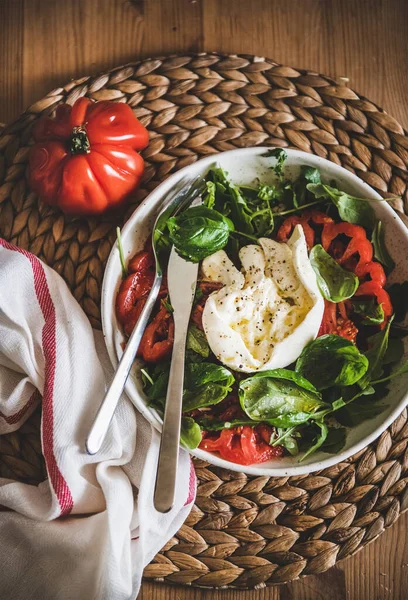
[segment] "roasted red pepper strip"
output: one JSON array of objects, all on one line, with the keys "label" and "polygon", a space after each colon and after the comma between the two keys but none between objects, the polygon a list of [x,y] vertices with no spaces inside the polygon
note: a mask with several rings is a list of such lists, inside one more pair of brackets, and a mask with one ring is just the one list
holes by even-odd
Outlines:
[{"label": "roasted red pepper strip", "polygon": [[393,312],[393,307],[388,293],[377,282],[373,281],[368,281],[361,284],[357,290],[355,294],[356,297],[360,296],[364,296],[368,297],[373,296],[376,298],[378,304],[382,306],[384,314],[384,322],[380,326],[381,329],[384,328],[388,320],[391,316]]},{"label": "roasted red pepper strip", "polygon": [[307,245],[309,250],[313,247],[315,235],[313,230],[306,220],[304,220],[299,216],[291,216],[286,219],[283,223],[279,229],[277,233],[277,240],[280,242],[287,242],[289,239],[295,227],[300,224],[303,229]]},{"label": "roasted red pepper strip", "polygon": [[289,217],[282,224],[277,233],[277,240],[281,242],[287,242],[295,226],[299,224],[302,225],[309,251],[313,247],[315,238],[315,233],[310,223],[317,225],[333,223],[333,219],[324,213],[316,210],[305,210],[302,214]]},{"label": "roasted red pepper strip", "polygon": [[[384,287],[386,283],[386,276],[383,268],[380,263],[371,261],[363,264],[359,263],[355,269],[355,273],[361,282],[363,283],[366,281],[373,281],[377,283],[382,287]],[[369,277],[369,279],[366,278]]]},{"label": "roasted red pepper strip", "polygon": [[[356,267],[372,261],[373,249],[371,242],[367,239],[365,229],[357,225],[342,222],[337,224],[333,223],[324,225],[322,233],[322,247],[340,263],[350,270],[354,271]],[[345,244],[340,240],[335,239],[341,235],[347,236],[350,240]],[[354,257],[358,254],[358,260]]]},{"label": "roasted red pepper strip", "polygon": [[151,363],[155,363],[168,358],[172,350],[174,339],[174,324],[172,316],[163,306],[158,313],[147,327],[141,341],[138,354],[142,356],[145,361]]}]

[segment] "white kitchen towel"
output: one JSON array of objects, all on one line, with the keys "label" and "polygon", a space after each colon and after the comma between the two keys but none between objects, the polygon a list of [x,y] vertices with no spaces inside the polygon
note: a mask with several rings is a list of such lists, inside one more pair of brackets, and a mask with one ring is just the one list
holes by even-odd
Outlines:
[{"label": "white kitchen towel", "polygon": [[104,393],[106,381],[112,371],[101,334],[92,330],[85,315],[59,275],[31,254],[0,239],[0,447],[2,440],[1,435],[16,430],[28,418],[42,398],[41,439],[49,479],[35,486],[0,477],[0,505],[12,510],[0,512],[0,597],[20,600],[133,600],[138,595],[143,569],[166,542],[175,534],[190,512],[195,496],[196,478],[188,452],[180,451],[175,507],[166,516],[155,511],[152,501],[160,438],[158,434],[134,408],[126,396],[122,397],[101,451],[95,456],[86,455],[84,448],[85,438]]}]

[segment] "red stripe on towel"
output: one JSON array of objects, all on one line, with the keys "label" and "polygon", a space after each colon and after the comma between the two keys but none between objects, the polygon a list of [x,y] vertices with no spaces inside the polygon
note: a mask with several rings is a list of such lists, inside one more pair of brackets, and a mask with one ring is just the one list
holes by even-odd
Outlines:
[{"label": "red stripe on towel", "polygon": [[18,252],[27,258],[32,266],[36,296],[45,321],[42,332],[42,343],[45,362],[45,382],[43,394],[42,430],[43,450],[49,477],[61,508],[61,515],[68,515],[73,509],[73,498],[68,486],[59,469],[54,453],[54,423],[53,404],[56,363],[56,318],[55,309],[48,286],[44,269],[39,259],[27,251],[0,239],[0,245],[9,250]]},{"label": "red stripe on towel", "polygon": [[31,396],[26,404],[17,412],[12,415],[6,415],[0,411],[0,418],[2,418],[9,424],[14,424],[18,423],[18,421],[22,419],[29,410],[41,397],[39,391],[35,390]]}]

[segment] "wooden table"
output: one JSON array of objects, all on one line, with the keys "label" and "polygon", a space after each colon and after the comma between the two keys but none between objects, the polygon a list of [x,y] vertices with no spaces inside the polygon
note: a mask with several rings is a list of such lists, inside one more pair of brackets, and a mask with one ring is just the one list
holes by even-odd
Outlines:
[{"label": "wooden table", "polygon": [[[138,58],[176,52],[203,50],[264,55],[290,66],[312,69],[334,77],[344,76],[350,78],[350,86],[382,106],[408,129],[408,2],[403,0],[0,0],[0,96],[0,121],[11,121],[26,107],[52,89],[74,78],[104,70]],[[143,600],[292,600],[320,599],[341,600],[396,600],[408,597],[408,515],[404,514],[394,526],[356,556],[319,576],[311,576],[288,585],[247,592],[230,590],[217,592],[144,583],[139,598]]]}]

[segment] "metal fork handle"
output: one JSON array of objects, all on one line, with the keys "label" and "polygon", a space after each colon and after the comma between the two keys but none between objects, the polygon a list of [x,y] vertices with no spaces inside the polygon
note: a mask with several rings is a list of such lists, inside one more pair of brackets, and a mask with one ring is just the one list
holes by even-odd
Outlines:
[{"label": "metal fork handle", "polygon": [[159,457],[154,498],[154,505],[157,511],[164,513],[168,512],[173,506],[174,502],[177,469],[178,465],[179,446],[181,423],[182,403],[184,376],[185,349],[188,323],[188,319],[184,319],[180,322],[175,321],[174,342],[166,401]]},{"label": "metal fork handle", "polygon": [[92,455],[96,453],[100,450],[119,400],[140,344],[140,342],[154,306],[161,286],[162,277],[157,274],[143,309],[130,337],[112,380],[109,386],[106,394],[100,406],[86,441],[86,449],[87,453]]}]

